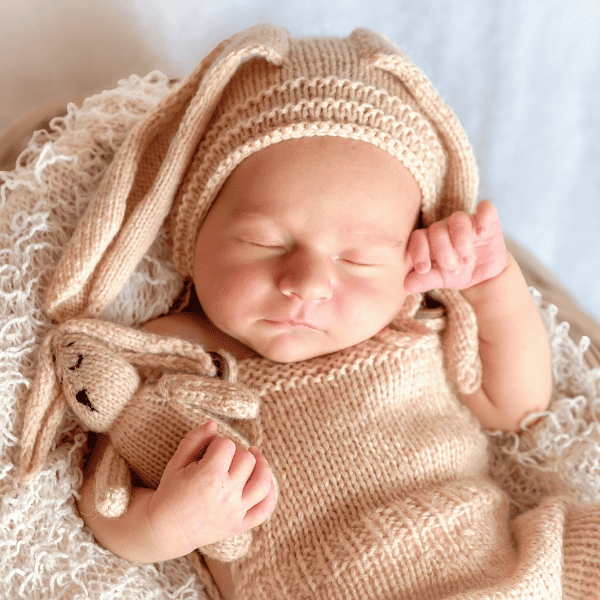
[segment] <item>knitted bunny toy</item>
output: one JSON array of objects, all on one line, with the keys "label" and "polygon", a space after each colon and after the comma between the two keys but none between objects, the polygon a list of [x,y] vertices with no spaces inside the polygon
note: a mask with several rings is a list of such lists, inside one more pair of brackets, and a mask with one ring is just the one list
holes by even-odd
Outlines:
[{"label": "knitted bunny toy", "polygon": [[[108,434],[110,442],[102,457],[96,472],[96,511],[106,517],[117,517],[127,510],[131,489],[130,467],[148,487],[156,488],[166,465],[181,440],[189,430],[211,418],[217,422],[219,433],[246,447],[250,442],[226,421],[233,419],[251,419],[258,414],[259,401],[253,390],[235,383],[236,373],[235,364],[227,354],[208,353],[198,345],[188,341],[156,335],[93,319],[72,319],[53,330],[41,346],[39,366],[33,392],[28,403],[22,440],[21,479],[28,482],[42,468],[65,410],[70,407],[84,427],[95,432]],[[202,553],[222,561],[236,560],[248,550],[252,535],[249,531],[224,541],[202,547]]]}]

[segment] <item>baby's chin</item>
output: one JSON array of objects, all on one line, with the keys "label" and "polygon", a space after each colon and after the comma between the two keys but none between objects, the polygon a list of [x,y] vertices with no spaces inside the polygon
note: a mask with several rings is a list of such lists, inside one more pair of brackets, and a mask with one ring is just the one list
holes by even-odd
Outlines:
[{"label": "baby's chin", "polygon": [[296,363],[331,354],[345,349],[354,344],[313,344],[309,343],[305,340],[295,340],[292,336],[286,337],[283,336],[277,339],[254,344],[248,344],[251,349],[258,354],[274,362],[284,364]]}]

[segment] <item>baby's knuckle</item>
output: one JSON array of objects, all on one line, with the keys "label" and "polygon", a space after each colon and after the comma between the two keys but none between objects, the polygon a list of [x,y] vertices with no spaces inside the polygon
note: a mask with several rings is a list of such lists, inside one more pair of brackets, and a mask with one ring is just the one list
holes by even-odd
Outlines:
[{"label": "baby's knuckle", "polygon": [[445,223],[442,221],[437,221],[430,226],[429,230],[431,235],[436,235],[443,231],[445,228]]},{"label": "baby's knuckle", "polygon": [[249,451],[249,450],[245,449],[241,452],[241,457],[243,460],[249,464],[256,464],[257,460],[255,456]]},{"label": "baby's knuckle", "polygon": [[470,219],[466,212],[462,211],[455,211],[450,217],[449,221],[451,225],[459,226],[463,226],[469,223]]},{"label": "baby's knuckle", "polygon": [[259,494],[264,497],[268,494],[271,488],[272,482],[272,477],[269,471],[258,473],[255,483],[256,488]]},{"label": "baby's knuckle", "polygon": [[229,453],[235,452],[237,447],[235,443],[231,439],[224,437],[220,437],[215,439],[212,443],[220,450]]}]

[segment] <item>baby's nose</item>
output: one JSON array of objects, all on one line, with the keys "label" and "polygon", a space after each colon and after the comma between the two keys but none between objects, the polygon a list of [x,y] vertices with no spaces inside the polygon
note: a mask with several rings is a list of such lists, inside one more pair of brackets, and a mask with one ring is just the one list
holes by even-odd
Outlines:
[{"label": "baby's nose", "polygon": [[296,296],[307,302],[324,301],[328,300],[332,297],[333,285],[333,268],[332,261],[323,256],[307,251],[296,251],[284,263],[278,285],[281,292],[287,296]]}]

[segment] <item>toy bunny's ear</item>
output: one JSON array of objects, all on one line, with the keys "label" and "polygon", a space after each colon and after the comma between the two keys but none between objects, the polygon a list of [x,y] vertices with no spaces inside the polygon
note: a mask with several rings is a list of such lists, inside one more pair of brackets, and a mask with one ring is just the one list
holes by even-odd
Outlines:
[{"label": "toy bunny's ear", "polygon": [[110,166],[57,266],[52,283],[47,292],[46,307],[50,316],[57,322],[80,316],[94,316],[100,313],[117,294],[155,238],[170,208],[177,189],[225,87],[240,66],[250,59],[263,58],[275,64],[282,64],[288,48],[289,34],[284,28],[270,25],[261,25],[242,32],[220,44],[192,73],[169,93],[130,131]]},{"label": "toy bunny's ear", "polygon": [[66,408],[66,401],[62,393],[62,387],[55,374],[51,346],[54,337],[52,333],[47,336],[40,349],[38,370],[32,390],[27,402],[21,439],[20,480],[25,483],[29,482],[43,467],[55,437],[56,432]]},{"label": "toy bunny's ear", "polygon": [[[212,376],[216,375],[216,369],[212,356],[198,344],[183,339],[156,334],[124,326],[107,321],[89,318],[82,318],[69,320],[58,327],[57,331],[61,336],[78,335],[85,335],[91,340],[95,340],[111,351],[123,357],[132,365],[139,367],[161,368],[181,370],[202,375]],[[229,356],[229,361],[233,362],[233,358]]]}]

